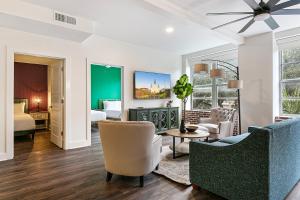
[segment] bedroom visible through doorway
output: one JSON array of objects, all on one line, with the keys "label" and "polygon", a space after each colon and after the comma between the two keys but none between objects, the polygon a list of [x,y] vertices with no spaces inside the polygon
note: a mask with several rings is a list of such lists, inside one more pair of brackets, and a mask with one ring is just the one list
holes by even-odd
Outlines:
[{"label": "bedroom visible through doorway", "polygon": [[92,133],[98,134],[97,123],[102,120],[121,120],[123,112],[123,88],[122,84],[123,78],[123,68],[120,66],[115,66],[100,64],[90,64],[90,97],[90,106],[88,110],[90,110],[89,116],[91,125],[90,129]]},{"label": "bedroom visible through doorway", "polygon": [[47,148],[47,146],[55,145],[60,148],[63,148],[64,113],[64,59],[60,59],[36,56],[20,54],[15,54],[14,57],[14,137],[14,147],[15,155],[21,154],[25,151],[34,151],[41,148]]}]

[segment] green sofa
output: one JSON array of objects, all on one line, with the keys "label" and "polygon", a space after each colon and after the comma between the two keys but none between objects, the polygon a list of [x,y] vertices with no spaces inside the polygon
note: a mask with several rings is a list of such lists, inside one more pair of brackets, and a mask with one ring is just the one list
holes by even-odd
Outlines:
[{"label": "green sofa", "polygon": [[280,200],[284,199],[300,179],[300,118],[276,123],[263,128],[255,127],[249,127],[249,132],[238,136],[228,137],[213,143],[195,142],[190,142],[190,179],[191,183],[227,199],[232,200]]}]

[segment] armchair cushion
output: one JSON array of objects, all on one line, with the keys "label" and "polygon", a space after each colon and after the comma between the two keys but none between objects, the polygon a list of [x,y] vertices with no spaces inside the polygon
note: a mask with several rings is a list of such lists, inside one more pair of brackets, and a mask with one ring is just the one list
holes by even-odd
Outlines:
[{"label": "armchair cushion", "polygon": [[197,125],[202,126],[208,129],[209,133],[213,133],[218,134],[219,132],[219,126],[217,124],[205,123],[201,123]]},{"label": "armchair cushion", "polygon": [[231,109],[221,108],[217,107],[219,108],[215,108],[211,109],[210,117],[208,118],[204,118],[200,119],[200,124],[197,125],[201,126],[206,127],[210,133],[210,137],[215,139],[219,139],[233,135],[234,124],[233,122],[236,115],[236,111],[235,109]]},{"label": "armchair cushion", "polygon": [[241,141],[250,135],[250,133],[246,133],[239,135],[235,136],[227,137],[223,139],[219,140],[219,142],[230,144],[234,144],[239,142]]},{"label": "armchair cushion", "polygon": [[212,119],[210,118],[200,118],[200,123],[213,123]]},{"label": "armchair cushion", "polygon": [[160,155],[160,154],[162,151],[162,136],[154,134],[154,137],[152,143],[152,166],[153,170],[159,163],[161,158]]},{"label": "armchair cushion", "polygon": [[162,140],[161,136],[155,135],[155,128],[153,122],[136,122],[132,121],[128,122],[122,121],[99,121],[99,129],[102,145],[104,158],[105,168],[109,173],[127,176],[143,176],[153,171],[158,164],[160,160],[160,153],[162,144]]},{"label": "armchair cushion", "polygon": [[232,118],[235,111],[235,109],[229,109],[219,108],[220,107],[211,109],[211,112],[210,117],[215,124],[216,122],[216,124],[223,121],[232,121]]},{"label": "armchair cushion", "polygon": [[158,141],[162,139],[162,137],[160,135],[154,134],[153,143],[152,141],[153,144]]}]

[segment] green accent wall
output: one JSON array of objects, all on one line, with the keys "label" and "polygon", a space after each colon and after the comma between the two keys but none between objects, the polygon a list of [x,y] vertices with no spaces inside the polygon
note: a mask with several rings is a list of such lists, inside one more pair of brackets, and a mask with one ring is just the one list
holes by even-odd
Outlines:
[{"label": "green accent wall", "polygon": [[106,66],[100,65],[96,65],[92,64],[91,67],[91,109],[101,109],[103,108],[99,108],[99,100],[120,100],[121,98],[121,68],[113,67],[107,68]]}]

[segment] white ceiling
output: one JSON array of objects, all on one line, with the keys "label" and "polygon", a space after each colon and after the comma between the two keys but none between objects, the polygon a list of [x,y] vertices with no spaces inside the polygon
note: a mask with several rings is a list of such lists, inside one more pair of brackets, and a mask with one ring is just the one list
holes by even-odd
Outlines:
[{"label": "white ceiling", "polygon": [[[179,53],[188,53],[209,48],[231,42],[239,36],[236,33],[247,23],[247,20],[228,26],[216,31],[212,31],[208,28],[242,17],[240,16],[206,16],[207,12],[249,11],[252,10],[241,0],[87,0],[22,0],[27,2],[32,3],[74,15],[83,17],[96,21],[95,33],[99,35],[114,39]],[[300,20],[300,16],[273,16],[281,27],[277,31],[285,30],[299,26],[296,22]],[[249,36],[260,33],[271,31],[263,22],[256,22],[252,27],[245,32],[242,36]],[[173,26],[175,30],[174,34],[165,34],[164,29],[168,26]]]},{"label": "white ceiling", "polygon": [[[202,0],[166,0],[180,7],[182,7],[200,18],[207,21],[211,27],[213,27],[237,19],[247,16],[248,15],[226,16],[206,16],[206,13],[213,12],[248,12],[253,10],[242,0],[208,0],[210,1]],[[277,22],[281,27],[274,31],[277,32],[293,28],[300,26],[300,24],[295,22],[300,21],[300,15],[296,15],[292,16],[272,16]],[[263,22],[255,22],[247,31],[240,35],[246,37],[270,31],[270,28]],[[251,19],[247,19],[240,22],[232,24],[220,29],[226,29],[236,33]],[[289,8],[300,8],[300,4],[296,6]],[[282,0],[278,3],[284,2],[289,0]],[[255,0],[259,3],[261,0]],[[264,1],[267,2],[267,0]]]}]

